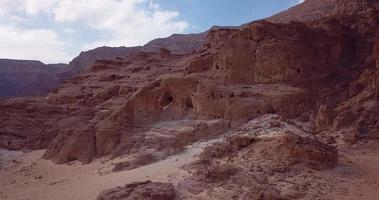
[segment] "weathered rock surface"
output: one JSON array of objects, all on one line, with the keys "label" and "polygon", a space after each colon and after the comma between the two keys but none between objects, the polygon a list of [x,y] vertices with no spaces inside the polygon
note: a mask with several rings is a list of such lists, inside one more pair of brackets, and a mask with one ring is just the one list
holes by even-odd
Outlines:
[{"label": "weathered rock surface", "polygon": [[[375,73],[377,56],[376,46],[377,8],[373,8],[351,15],[336,15],[309,23],[276,24],[263,21],[258,21],[239,28],[215,27],[208,33],[206,44],[202,50],[188,55],[176,55],[162,48],[158,53],[136,53],[132,55],[111,60],[99,60],[92,66],[91,71],[78,75],[66,82],[57,90],[41,101],[41,105],[47,105],[55,109],[65,109],[64,114],[51,115],[46,123],[51,129],[42,128],[39,124],[34,127],[39,134],[49,135],[48,139],[52,140],[44,157],[53,160],[57,163],[64,163],[74,160],[89,162],[94,158],[107,155],[116,156],[127,154],[152,154],[158,160],[179,151],[189,144],[200,139],[211,138],[265,114],[276,113],[283,119],[303,117],[310,123],[315,121],[313,130],[321,136],[333,136],[338,144],[343,138],[343,129],[354,123],[352,133],[358,138],[375,138],[376,125],[376,103],[369,103],[375,99],[376,85]],[[17,120],[15,115],[5,113],[4,127],[10,126]],[[15,105],[11,102],[3,102],[10,108]],[[36,123],[37,117],[30,120],[31,124]]]},{"label": "weathered rock surface", "polygon": [[0,148],[6,148],[12,150],[33,150],[47,147],[57,134],[56,124],[59,120],[64,119],[70,112],[70,108],[63,106],[63,107],[52,105],[45,103],[43,98],[26,99],[22,98],[20,99],[15,99],[0,103]]},{"label": "weathered rock surface", "polygon": [[307,22],[320,19],[332,13],[333,13],[336,0],[305,0],[304,2],[287,10],[274,15],[274,16],[268,18],[269,21],[277,23],[287,23],[292,21],[296,21]]},{"label": "weathered rock surface", "polygon": [[[60,164],[77,160],[87,163],[98,157],[108,156],[112,158],[127,155],[132,159],[115,165],[114,171],[128,170],[163,159],[181,151],[194,142],[218,137],[229,132],[219,143],[206,147],[199,160],[188,167],[194,174],[176,186],[176,198],[172,185],[148,182],[129,185],[102,193],[99,199],[185,199],[335,199],[329,194],[333,188],[327,172],[334,169],[338,161],[338,149],[360,141],[379,139],[379,95],[378,68],[379,42],[378,38],[379,8],[376,1],[334,1],[333,7],[328,7],[326,13],[305,21],[279,24],[263,21],[258,21],[239,27],[215,27],[208,32],[204,46],[200,51],[179,55],[167,49],[160,49],[156,52],[134,52],[127,56],[96,61],[86,73],[82,73],[67,81],[44,99],[19,99],[0,102],[0,147],[12,149],[34,149],[47,147],[44,157]],[[302,6],[314,7],[324,3],[308,0]]]},{"label": "weathered rock surface", "polygon": [[274,15],[274,16],[267,18],[267,20],[272,22],[279,23],[288,23],[294,21],[309,22],[321,19],[329,16],[338,15],[350,15],[355,13],[369,8],[373,6],[379,2],[376,0],[305,0],[304,2],[287,10]]},{"label": "weathered rock surface", "polygon": [[[200,160],[191,166],[197,170],[193,176],[183,181],[178,187],[180,192],[179,197],[191,199],[296,199],[316,199],[314,198],[330,199],[327,194],[329,189],[328,185],[323,182],[324,178],[318,170],[331,169],[336,165],[338,158],[338,154],[335,148],[322,143],[318,141],[302,130],[291,124],[281,121],[277,115],[266,115],[247,123],[231,135],[226,137],[222,142],[213,145],[206,148],[200,156]],[[306,184],[308,187],[301,187]]]},{"label": "weathered rock surface", "polygon": [[175,193],[174,188],[171,184],[167,183],[163,183],[147,181],[145,182],[141,182],[129,184],[123,187],[119,187],[111,189],[104,191],[98,196],[97,200],[175,200]]}]

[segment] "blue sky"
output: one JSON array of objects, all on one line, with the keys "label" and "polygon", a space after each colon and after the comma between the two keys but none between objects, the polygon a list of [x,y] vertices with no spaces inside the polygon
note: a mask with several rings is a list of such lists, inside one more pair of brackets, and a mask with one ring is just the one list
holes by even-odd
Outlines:
[{"label": "blue sky", "polygon": [[180,14],[179,18],[190,22],[192,26],[186,31],[191,32],[196,32],[203,31],[214,25],[222,25],[229,26],[238,25],[258,19],[264,18],[286,9],[297,4],[299,0],[226,0],[157,0],[156,2],[163,7],[172,10],[177,10]]},{"label": "blue sky", "polygon": [[174,0],[0,0],[0,58],[41,60],[46,63],[68,62],[82,51],[101,46],[131,46],[142,45],[155,38],[166,37],[174,33],[195,33],[204,31],[215,25],[237,25],[270,16],[299,3],[302,0]]}]

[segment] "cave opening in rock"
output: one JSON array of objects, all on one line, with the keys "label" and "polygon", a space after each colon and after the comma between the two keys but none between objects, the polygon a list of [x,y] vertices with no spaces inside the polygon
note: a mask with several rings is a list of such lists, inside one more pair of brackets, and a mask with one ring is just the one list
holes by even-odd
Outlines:
[{"label": "cave opening in rock", "polygon": [[193,103],[191,98],[187,98],[185,102],[185,106],[186,110],[188,110],[193,109]]},{"label": "cave opening in rock", "polygon": [[166,92],[161,96],[160,101],[160,106],[162,107],[166,107],[172,103],[174,99],[171,94],[172,93]]}]

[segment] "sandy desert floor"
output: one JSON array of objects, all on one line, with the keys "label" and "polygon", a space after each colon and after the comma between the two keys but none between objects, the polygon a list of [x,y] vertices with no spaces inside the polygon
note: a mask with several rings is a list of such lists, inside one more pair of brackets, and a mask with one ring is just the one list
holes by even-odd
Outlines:
[{"label": "sandy desert floor", "polygon": [[116,163],[124,160],[120,158],[109,161],[104,159],[95,161],[91,164],[85,165],[78,163],[72,163],[68,165],[55,165],[50,161],[41,159],[44,150],[35,151],[27,153],[20,157],[16,158],[16,162],[11,161],[11,165],[4,169],[0,170],[0,199],[25,200],[63,200],[72,199],[89,200],[95,199],[101,191],[133,182],[149,180],[177,183],[184,178],[188,176],[188,172],[181,167],[193,161],[204,146],[210,142],[203,143],[198,143],[188,147],[186,151],[180,154],[172,156],[164,160],[132,170],[113,173],[111,171],[113,166],[112,163]]},{"label": "sandy desert floor", "polygon": [[[108,160],[102,159],[87,165],[83,165],[79,163],[72,163],[68,165],[55,165],[51,161],[40,159],[43,154],[44,150],[35,151],[23,154],[13,152],[1,151],[3,165],[7,159],[9,165],[0,171],[0,199],[15,200],[65,200],[69,199],[88,200],[94,200],[102,190],[124,185],[132,182],[149,180],[165,182],[168,181],[175,184],[189,176],[188,172],[181,167],[195,160],[197,154],[209,143],[198,143],[191,146],[184,152],[161,161],[132,170],[112,173],[112,163],[116,163],[123,159]],[[379,142],[374,142],[366,144],[350,147],[349,154],[345,154],[341,149],[339,165],[334,170],[328,170],[323,172],[332,177],[336,177],[336,181],[334,190],[336,199],[341,200],[375,200],[379,199]],[[13,162],[11,158],[16,159]]]}]

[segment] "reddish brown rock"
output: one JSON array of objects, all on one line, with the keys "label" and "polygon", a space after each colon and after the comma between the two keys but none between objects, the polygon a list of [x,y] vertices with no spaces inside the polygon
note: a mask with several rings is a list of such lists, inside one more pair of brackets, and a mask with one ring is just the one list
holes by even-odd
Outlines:
[{"label": "reddish brown rock", "polygon": [[[247,158],[251,159],[251,162],[262,167],[266,170],[274,170],[288,169],[294,165],[300,164],[304,164],[312,168],[322,169],[325,168],[331,168],[336,165],[338,158],[337,150],[331,147],[309,138],[304,138],[291,134],[278,134],[280,135],[269,137],[264,137],[257,139],[249,145],[245,147],[233,142],[235,137],[242,137],[240,136],[232,136],[228,143],[216,145],[205,150],[201,157],[204,160],[208,160],[214,158],[223,158],[227,157],[231,158],[237,154],[234,154],[244,148],[251,148],[251,151],[243,151],[248,154],[241,156],[241,159]],[[253,138],[244,137],[245,142],[250,142]],[[246,162],[242,165],[248,165]]]},{"label": "reddish brown rock", "polygon": [[[11,108],[4,114],[3,127],[10,127],[0,130],[13,138],[22,135],[17,141],[35,141],[35,134],[48,135],[41,146],[36,141],[32,146],[44,148],[49,144],[45,157],[61,164],[74,160],[89,162],[95,157],[129,155],[154,152],[159,160],[180,151],[187,145],[199,140],[212,138],[262,115],[276,113],[285,121],[303,117],[303,124],[310,133],[313,129],[321,137],[334,136],[338,141],[351,123],[358,138],[376,138],[376,111],[374,102],[377,91],[377,80],[375,74],[377,56],[376,43],[376,32],[378,21],[378,10],[373,3],[371,8],[346,14],[332,15],[312,22],[281,24],[259,21],[239,27],[215,27],[209,32],[204,48],[200,51],[185,55],[177,55],[164,51],[157,53],[136,53],[128,56],[107,60],[99,60],[91,71],[77,75],[48,96],[46,100],[41,100],[41,105],[48,107],[58,113],[49,116],[36,110],[31,113],[23,108]],[[21,115],[26,120],[26,126],[18,122]],[[33,134],[28,135],[25,131],[29,127],[33,127]],[[12,115],[12,109],[17,110],[17,114]],[[16,126],[20,126],[22,130],[17,130]],[[39,123],[47,118],[47,122]]]},{"label": "reddish brown rock", "polygon": [[175,193],[174,188],[171,184],[167,183],[162,183],[147,181],[145,182],[138,182],[127,185],[123,187],[119,187],[103,191],[98,197],[97,200],[175,200]]},{"label": "reddish brown rock", "polygon": [[60,120],[65,118],[70,112],[67,106],[54,106],[46,103],[43,98],[28,98],[30,99],[21,98],[2,102],[0,102],[0,148],[4,148],[12,150],[35,150],[45,148],[47,147],[57,134],[57,128],[56,123]]},{"label": "reddish brown rock", "polygon": [[305,0],[304,2],[285,11],[279,13],[267,19],[270,21],[277,23],[288,23],[292,21],[300,21],[307,22],[317,20],[322,18],[334,12],[335,0]]},{"label": "reddish brown rock", "polygon": [[[197,170],[193,176],[183,181],[181,190],[188,191],[192,194],[186,197],[196,199],[206,195],[206,199],[228,199],[232,198],[245,199],[283,199],[301,197],[312,199],[317,197],[322,193],[327,200],[327,191],[320,188],[319,184],[327,185],[321,180],[312,179],[308,171],[316,174],[325,169],[330,169],[337,165],[338,157],[337,149],[320,142],[307,133],[302,133],[302,131],[285,122],[279,122],[284,126],[279,126],[275,125],[278,119],[274,116],[264,116],[251,121],[232,134],[219,143],[214,144],[204,149],[200,156],[200,161],[196,162],[191,166]],[[202,184],[202,190],[194,189],[197,184]],[[290,131],[289,129],[296,131],[296,133]],[[308,187],[300,187],[305,184]],[[213,193],[216,189],[219,193]],[[254,190],[254,194],[248,192]],[[288,188],[291,184],[292,189]]]}]

